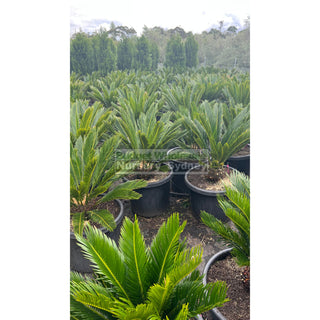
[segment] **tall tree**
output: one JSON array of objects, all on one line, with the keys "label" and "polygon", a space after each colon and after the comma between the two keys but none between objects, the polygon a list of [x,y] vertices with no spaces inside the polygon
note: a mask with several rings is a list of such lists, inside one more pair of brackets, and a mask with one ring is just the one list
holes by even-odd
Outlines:
[{"label": "tall tree", "polygon": [[132,42],[127,38],[126,38],[121,41],[120,41],[118,45],[117,56],[117,65],[119,70],[131,69],[132,67],[134,50]]},{"label": "tall tree", "polygon": [[139,70],[149,70],[151,69],[152,61],[149,42],[146,37],[142,35],[141,37],[137,39],[135,56],[134,63],[134,67]]},{"label": "tall tree", "polygon": [[166,49],[166,58],[165,63],[166,67],[171,67],[177,70],[182,70],[185,68],[186,64],[186,58],[185,49],[180,36],[174,36],[168,41]]},{"label": "tall tree", "polygon": [[116,69],[116,63],[117,57],[116,52],[116,48],[113,42],[113,40],[108,37],[108,33],[106,30],[101,28],[97,34],[96,34],[98,45],[97,60],[98,70],[100,71],[102,75],[106,75],[107,73],[112,71]]},{"label": "tall tree", "polygon": [[158,47],[156,43],[152,42],[150,45],[150,49],[152,61],[151,69],[154,70],[156,70],[158,66],[159,58],[159,51]]},{"label": "tall tree", "polygon": [[70,70],[84,75],[93,72],[93,53],[91,43],[87,35],[83,32],[78,32],[71,41],[70,48]]},{"label": "tall tree", "polygon": [[195,39],[193,35],[189,35],[186,40],[185,44],[186,62],[186,66],[189,67],[196,67],[198,64],[198,44]]}]

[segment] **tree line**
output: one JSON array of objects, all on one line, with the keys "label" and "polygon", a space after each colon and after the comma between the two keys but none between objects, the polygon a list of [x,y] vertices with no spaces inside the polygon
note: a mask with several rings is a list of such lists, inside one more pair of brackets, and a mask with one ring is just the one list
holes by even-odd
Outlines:
[{"label": "tree line", "polygon": [[112,23],[109,30],[102,28],[92,34],[79,31],[71,36],[70,51],[70,71],[80,74],[89,74],[98,70],[102,76],[116,70],[132,70],[152,71],[156,70],[161,66],[167,67],[180,71],[201,66],[233,67],[244,67],[245,71],[249,71],[250,61],[250,48],[249,44],[250,28],[237,32],[237,28],[232,26],[223,32],[221,28],[203,32],[200,34],[186,33],[180,26],[173,29],[165,30],[159,27],[150,28],[144,27],[142,34],[139,38],[134,29],[123,26],[116,26]]}]

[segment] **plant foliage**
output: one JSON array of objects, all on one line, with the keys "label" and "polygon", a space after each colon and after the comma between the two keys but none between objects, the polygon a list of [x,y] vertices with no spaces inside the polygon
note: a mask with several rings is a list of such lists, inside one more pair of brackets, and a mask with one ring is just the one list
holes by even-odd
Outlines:
[{"label": "plant foliage", "polygon": [[233,248],[232,253],[236,259],[237,263],[241,266],[250,266],[250,179],[244,174],[239,172],[235,172],[230,175],[230,179],[233,185],[225,187],[227,199],[221,197],[218,201],[226,216],[233,222],[235,229],[224,224],[218,219],[204,211],[201,212],[201,218],[203,222],[215,232],[224,243]]},{"label": "plant foliage", "polygon": [[96,228],[87,225],[84,237],[77,235],[79,243],[83,250],[85,255],[92,263],[96,275],[96,279],[88,279],[75,272],[71,273],[71,317],[76,319],[187,319],[212,308],[222,306],[226,300],[226,284],[220,281],[204,286],[199,271],[195,269],[201,263],[202,255],[202,247],[187,248],[180,240],[181,233],[184,229],[186,222],[180,225],[178,214],[173,214],[160,228],[150,247],[146,246],[140,230],[137,218],[133,222],[125,218],[121,232],[119,247],[109,238]]}]

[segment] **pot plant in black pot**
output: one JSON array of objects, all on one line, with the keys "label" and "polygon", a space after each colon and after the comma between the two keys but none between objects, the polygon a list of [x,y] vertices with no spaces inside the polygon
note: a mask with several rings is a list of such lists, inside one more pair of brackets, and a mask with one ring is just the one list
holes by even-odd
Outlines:
[{"label": "pot plant in black pot", "polygon": [[249,319],[250,315],[250,182],[249,178],[242,173],[237,172],[230,174],[231,186],[226,186],[226,199],[219,199],[219,203],[226,215],[232,222],[232,226],[227,226],[213,216],[203,211],[201,214],[202,221],[216,233],[219,239],[225,243],[229,248],[221,251],[211,257],[205,267],[204,272],[204,284],[218,280],[226,280],[228,287],[228,296],[231,300],[222,307],[224,308],[211,310],[214,319],[222,320],[229,319]]},{"label": "pot plant in black pot", "polygon": [[[249,176],[250,176],[250,144],[246,144],[244,147],[232,155],[226,160],[225,164],[239,171],[244,173]],[[224,124],[227,128],[232,121],[244,108],[242,104],[234,104],[236,105],[230,103],[230,105],[224,104],[223,115]]]},{"label": "pot plant in black pot", "polygon": [[120,230],[120,226],[123,216],[123,207],[119,199],[138,199],[142,195],[132,190],[146,186],[146,182],[142,180],[129,181],[125,183],[119,183],[124,174],[128,174],[115,160],[113,153],[120,141],[119,137],[114,136],[105,141],[100,148],[95,148],[97,136],[96,130],[92,129],[85,137],[80,136],[76,141],[75,145],[70,144],[70,200],[71,222],[70,244],[71,246],[70,255],[71,269],[83,272],[90,272],[91,270],[88,260],[84,259],[79,246],[76,243],[75,233],[82,235],[86,224],[92,223],[98,226],[111,237],[117,240]]},{"label": "pot plant in black pot", "polygon": [[[86,237],[76,236],[86,255],[93,263],[96,276],[90,279],[75,272],[71,272],[71,287],[70,291],[71,299],[70,309],[72,318],[79,319],[189,319],[214,307],[222,306],[227,300],[226,295],[227,288],[224,282],[219,281],[205,285],[202,282],[202,277],[196,268],[201,263],[203,250],[200,246],[186,248],[184,241],[180,241],[180,237],[187,222],[179,223],[179,214],[172,214],[160,227],[150,246],[147,247],[140,230],[137,218],[133,222],[126,216],[121,231],[121,235],[118,246],[95,227],[88,226],[85,231]],[[107,259],[110,255],[114,259]]]},{"label": "pot plant in black pot", "polygon": [[196,218],[199,218],[202,209],[222,220],[227,221],[228,219],[221,208],[219,207],[217,197],[225,194],[224,184],[228,181],[229,173],[234,170],[228,166],[224,166],[224,162],[233,154],[242,148],[248,143],[250,138],[249,113],[249,108],[244,108],[232,121],[226,128],[223,122],[223,107],[221,103],[211,104],[205,101],[193,119],[184,116],[183,121],[186,126],[193,135],[194,143],[199,149],[206,150],[208,154],[208,160],[207,164],[190,169],[185,176],[185,180],[186,184],[190,190],[190,196],[192,211]]},{"label": "pot plant in black pot", "polygon": [[118,154],[131,154],[132,158],[140,164],[133,168],[134,172],[125,178],[129,180],[134,179],[143,179],[148,181],[148,185],[142,189],[136,190],[143,195],[140,199],[131,201],[131,206],[133,213],[146,217],[150,217],[161,214],[167,210],[169,206],[170,192],[170,181],[172,174],[172,169],[168,163],[165,163],[167,148],[175,144],[184,133],[179,127],[180,121],[171,122],[171,113],[169,112],[163,114],[160,120],[156,120],[157,107],[150,107],[148,113],[140,113],[139,117],[135,119],[133,111],[124,105],[121,117],[117,117],[115,124],[115,128],[122,140],[121,144],[124,149],[118,149]]}]

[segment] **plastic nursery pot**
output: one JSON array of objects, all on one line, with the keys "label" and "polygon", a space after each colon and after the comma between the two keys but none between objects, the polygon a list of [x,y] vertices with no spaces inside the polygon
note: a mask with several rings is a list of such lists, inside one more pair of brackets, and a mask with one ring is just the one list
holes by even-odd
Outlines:
[{"label": "plastic nursery pot", "polygon": [[[73,232],[70,232],[70,268],[71,270],[83,273],[92,273],[92,267],[90,266],[91,262],[87,259],[83,255],[81,247],[78,244],[75,236]],[[118,204],[120,208],[120,211],[118,215],[115,219],[116,224],[116,228],[111,232],[105,228],[101,228],[100,230],[117,243],[119,239],[122,220],[124,216],[124,210],[122,202],[119,200],[115,200]]]},{"label": "plastic nursery pot", "polygon": [[172,177],[173,171],[170,165],[166,164],[170,169],[169,175],[162,180],[155,182],[148,183],[146,187],[134,190],[142,195],[142,197],[136,200],[130,200],[131,205],[131,209],[133,213],[139,216],[148,217],[153,217],[161,214],[165,212],[169,208],[170,202],[170,181]]},{"label": "plastic nursery pot", "polygon": [[[193,162],[189,162],[181,160],[170,160],[170,164],[173,170],[173,173],[171,181],[171,190],[173,194],[184,196],[189,196],[190,192],[188,187],[186,186],[184,177],[186,172],[190,169],[200,164],[197,161]],[[181,148],[177,147],[176,148],[170,149],[167,153],[167,155],[169,155],[173,153],[173,152],[177,150],[181,150]]]},{"label": "plastic nursery pot", "polygon": [[[249,176],[250,176],[250,154],[246,154],[248,155],[233,156],[229,157],[226,162],[229,166]],[[249,145],[248,145],[249,147],[251,146]]]},{"label": "plastic nursery pot", "polygon": [[[203,280],[203,284],[206,285],[207,284],[207,280],[208,270],[210,269],[211,265],[215,263],[217,261],[222,260],[231,255],[230,251],[231,253],[232,248],[230,248],[220,251],[216,254],[211,257],[205,266],[203,273],[204,275]],[[214,308],[209,311],[211,315],[213,320],[227,320],[219,311],[217,308]]]},{"label": "plastic nursery pot", "polygon": [[[218,202],[218,196],[224,196],[226,191],[211,191],[199,188],[191,184],[187,177],[191,174],[193,174],[192,171],[198,168],[201,168],[201,166],[197,166],[186,172],[185,177],[185,182],[190,191],[190,199],[192,211],[193,215],[200,221],[200,215],[202,210],[206,212],[215,216],[215,217],[223,222],[229,221],[229,218],[225,214]],[[229,167],[230,170],[234,170],[234,168]]]}]

